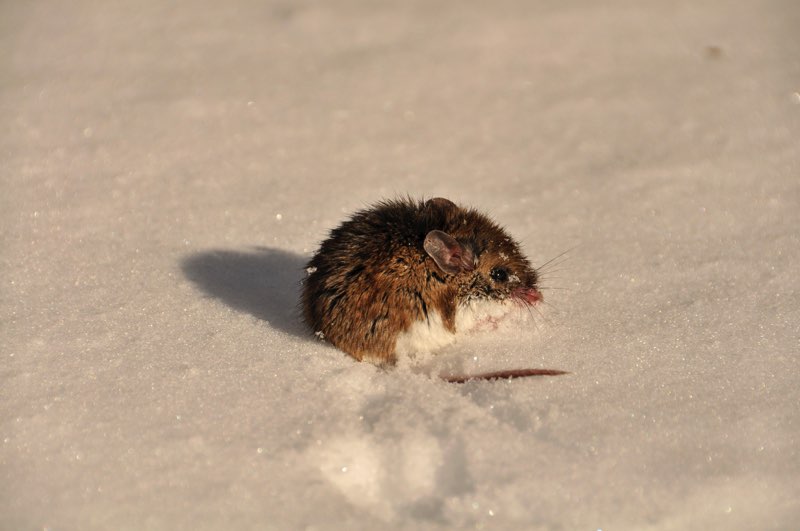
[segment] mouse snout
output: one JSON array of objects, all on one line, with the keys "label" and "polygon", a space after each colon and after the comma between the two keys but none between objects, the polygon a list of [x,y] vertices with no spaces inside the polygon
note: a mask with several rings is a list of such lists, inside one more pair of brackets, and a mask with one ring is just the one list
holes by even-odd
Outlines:
[{"label": "mouse snout", "polygon": [[518,287],[512,292],[512,296],[517,300],[524,304],[531,305],[535,304],[541,301],[543,297],[540,291],[535,288],[531,287]]}]

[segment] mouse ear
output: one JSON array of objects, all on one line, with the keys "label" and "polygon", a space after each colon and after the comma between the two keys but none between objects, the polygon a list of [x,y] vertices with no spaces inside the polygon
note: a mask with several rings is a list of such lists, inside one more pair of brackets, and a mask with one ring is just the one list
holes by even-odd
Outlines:
[{"label": "mouse ear", "polygon": [[456,274],[462,271],[470,271],[474,269],[474,256],[471,250],[461,245],[458,241],[448,234],[442,231],[434,230],[428,233],[424,242],[424,248],[427,253],[436,263],[438,267],[448,274]]},{"label": "mouse ear", "polygon": [[437,197],[429,199],[425,202],[425,206],[429,208],[434,207],[444,209],[449,209],[456,208],[456,205],[451,201],[445,198]]}]

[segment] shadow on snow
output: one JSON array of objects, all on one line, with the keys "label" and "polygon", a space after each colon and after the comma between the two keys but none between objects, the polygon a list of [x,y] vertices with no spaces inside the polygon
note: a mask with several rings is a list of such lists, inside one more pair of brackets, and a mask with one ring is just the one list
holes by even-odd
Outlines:
[{"label": "shadow on snow", "polygon": [[303,337],[310,337],[302,321],[299,303],[300,283],[305,274],[304,268],[307,258],[301,255],[277,249],[259,247],[248,252],[221,250],[213,250],[196,253],[181,260],[181,268],[186,277],[205,293],[238,310],[247,312],[260,319],[265,320],[275,327],[291,334]]}]

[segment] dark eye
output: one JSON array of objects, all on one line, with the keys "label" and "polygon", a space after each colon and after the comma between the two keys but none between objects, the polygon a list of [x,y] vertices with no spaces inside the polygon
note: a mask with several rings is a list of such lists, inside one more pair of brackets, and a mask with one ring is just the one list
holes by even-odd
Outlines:
[{"label": "dark eye", "polygon": [[506,282],[508,279],[508,272],[505,268],[501,267],[495,267],[490,271],[490,275],[493,280],[499,282]]}]

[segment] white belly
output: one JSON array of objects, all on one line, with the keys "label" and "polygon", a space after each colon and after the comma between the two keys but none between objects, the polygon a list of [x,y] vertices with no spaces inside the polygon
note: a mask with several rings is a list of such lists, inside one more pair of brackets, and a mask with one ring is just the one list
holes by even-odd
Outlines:
[{"label": "white belly", "polygon": [[[395,348],[395,354],[399,356],[411,356],[433,352],[452,343],[456,340],[456,336],[445,328],[441,317],[437,311],[429,311],[427,320],[416,321],[409,329],[398,336]],[[480,330],[494,329],[499,321],[513,308],[511,302],[481,301],[460,305],[456,312],[456,329],[458,333]]]}]

